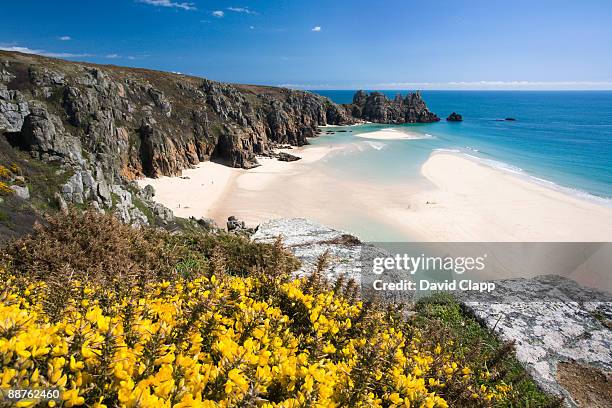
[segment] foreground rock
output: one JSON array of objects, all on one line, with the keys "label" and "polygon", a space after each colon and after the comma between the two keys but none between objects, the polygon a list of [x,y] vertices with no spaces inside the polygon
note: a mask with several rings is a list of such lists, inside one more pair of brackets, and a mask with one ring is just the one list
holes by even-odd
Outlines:
[{"label": "foreground rock", "polygon": [[[571,280],[557,276],[541,276],[535,278],[496,281],[497,289],[490,294],[475,295],[472,291],[469,297],[458,297],[467,310],[473,314],[487,327],[499,335],[502,339],[515,342],[517,357],[540,386],[548,392],[565,397],[567,406],[601,406],[596,401],[603,401],[609,394],[612,378],[612,299],[609,294],[582,287]],[[305,219],[278,219],[261,224],[251,239],[261,242],[274,242],[280,235],[285,246],[302,261],[302,266],[296,275],[305,275],[316,269],[319,257],[325,253],[329,253],[329,263],[325,269],[325,274],[332,282],[340,276],[349,277],[361,282],[361,268],[370,257],[388,255],[386,251],[361,242],[356,237]],[[583,379],[592,378],[593,382],[584,387],[580,385]],[[573,381],[567,379],[572,377],[578,377]]]},{"label": "foreground rock", "polygon": [[[572,280],[554,275],[548,275],[527,279],[516,279],[496,281],[497,289],[489,294],[471,294],[469,298],[463,298],[466,308],[470,311],[487,326],[491,328],[505,340],[515,341],[516,353],[519,360],[524,363],[528,371],[543,389],[551,393],[566,396],[569,406],[577,406],[576,397],[558,382],[563,373],[563,363],[570,362],[582,367],[586,376],[588,370],[598,371],[604,375],[612,372],[612,296],[604,292],[582,287]],[[612,380],[607,387],[612,387]]]},{"label": "foreground rock", "polygon": [[247,227],[244,221],[238,219],[234,216],[230,216],[227,220],[226,227],[227,227],[227,231],[232,233],[249,235],[254,233],[256,229]]},{"label": "foreground rock", "polygon": [[384,256],[387,252],[373,246],[364,244],[356,237],[347,233],[330,228],[306,219],[291,219],[287,218],[268,221],[260,225],[252,236],[252,240],[259,242],[274,243],[278,237],[282,238],[282,243],[302,261],[302,267],[296,272],[296,276],[304,276],[313,272],[316,268],[322,255],[326,254],[327,260],[323,273],[331,282],[342,276],[347,279],[353,279],[359,284],[361,276],[360,272],[363,260],[368,257]]}]

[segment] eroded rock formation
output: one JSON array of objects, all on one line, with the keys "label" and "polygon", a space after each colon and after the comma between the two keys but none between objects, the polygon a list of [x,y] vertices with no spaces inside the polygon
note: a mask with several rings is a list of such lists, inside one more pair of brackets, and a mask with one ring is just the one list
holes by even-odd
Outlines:
[{"label": "eroded rock formation", "polygon": [[[325,97],[308,92],[273,87],[229,84],[184,75],[140,69],[71,62],[28,54],[0,51],[0,134],[14,147],[28,152],[35,158],[58,165],[67,179],[50,199],[62,209],[71,203],[93,206],[101,211],[112,208],[125,223],[145,224],[155,214],[171,220],[172,214],[145,198],[131,181],[144,176],[153,177],[178,175],[182,170],[213,159],[234,167],[250,168],[257,165],[256,155],[270,156],[274,147],[280,145],[303,145],[320,132],[318,127],[326,124],[344,125],[366,120],[381,123],[409,123],[438,121],[438,117],[428,109],[418,92],[391,101],[381,93],[358,92],[350,105],[337,105]],[[293,160],[288,154],[280,159]]]},{"label": "eroded rock formation", "polygon": [[368,94],[364,91],[360,90],[354,95],[352,104],[346,106],[353,117],[369,122],[399,124],[408,123],[426,123],[439,121],[439,117],[434,113],[429,110],[419,92],[411,93],[404,97],[399,94],[392,100],[380,92],[372,92]]}]

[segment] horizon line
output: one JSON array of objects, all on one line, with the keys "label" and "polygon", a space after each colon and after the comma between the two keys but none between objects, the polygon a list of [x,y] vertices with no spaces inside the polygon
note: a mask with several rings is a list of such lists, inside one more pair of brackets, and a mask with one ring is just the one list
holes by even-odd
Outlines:
[{"label": "horizon line", "polygon": [[275,86],[294,89],[309,90],[370,90],[403,91],[412,90],[465,91],[612,91],[612,82],[604,81],[552,81],[548,82],[542,81],[479,81],[469,82],[415,82],[393,83],[355,84],[350,86],[342,85],[318,84],[304,84],[288,83],[276,84]]},{"label": "horizon line", "polygon": [[612,92],[612,88],[585,88],[551,89],[513,89],[501,88],[497,89],[493,88],[473,89],[465,88],[398,88],[397,89],[391,88],[366,88],[362,87],[350,88],[296,88],[277,85],[279,87],[297,90],[312,91],[356,91],[360,90],[367,91],[392,91],[403,92],[426,91],[475,91],[473,92],[482,91],[493,91],[516,92]]}]

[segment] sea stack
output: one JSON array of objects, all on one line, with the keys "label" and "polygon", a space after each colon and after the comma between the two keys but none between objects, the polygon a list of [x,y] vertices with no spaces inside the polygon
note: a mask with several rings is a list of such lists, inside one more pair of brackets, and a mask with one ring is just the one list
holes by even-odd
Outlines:
[{"label": "sea stack", "polygon": [[452,122],[459,122],[463,121],[462,115],[458,113],[454,112],[452,112],[446,119],[447,121]]},{"label": "sea stack", "polygon": [[402,97],[399,93],[392,101],[384,94],[380,92],[374,92],[368,93],[362,90],[355,92],[352,104],[345,105],[346,109],[354,118],[377,123],[401,124],[404,123],[425,123],[436,122],[440,120],[436,114],[430,111],[418,91],[414,93],[409,93],[406,97]]}]

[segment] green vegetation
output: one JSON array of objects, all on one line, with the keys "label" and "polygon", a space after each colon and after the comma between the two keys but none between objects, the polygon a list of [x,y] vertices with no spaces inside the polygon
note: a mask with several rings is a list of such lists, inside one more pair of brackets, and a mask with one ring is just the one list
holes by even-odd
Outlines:
[{"label": "green vegetation", "polygon": [[478,323],[476,319],[463,311],[461,306],[452,296],[445,294],[438,294],[419,300],[415,306],[415,326],[421,328],[427,335],[437,339],[442,343],[450,342],[454,344],[458,355],[464,360],[473,361],[476,365],[486,367],[492,375],[505,378],[508,382],[513,384],[515,392],[513,397],[498,405],[505,407],[548,407],[561,406],[561,400],[543,393],[530,378],[514,355],[513,343],[503,343],[495,335]]},{"label": "green vegetation", "polygon": [[[156,404],[170,402],[179,406],[212,406],[216,403],[250,406],[330,406],[415,406],[534,407],[553,406],[560,403],[541,392],[512,355],[512,344],[503,344],[463,311],[451,297],[439,296],[420,300],[408,314],[408,306],[359,301],[355,283],[341,280],[331,285],[320,275],[327,260],[323,256],[311,277],[294,280],[292,276],[300,261],[284,250],[280,241],[273,245],[250,242],[248,238],[230,234],[193,231],[176,234],[153,228],[132,229],[109,215],[72,209],[66,214],[56,214],[35,228],[34,233],[8,244],[0,253],[0,274],[6,285],[0,292],[0,321],[14,321],[16,326],[0,332],[0,341],[8,336],[10,347],[28,351],[28,369],[10,371],[24,363],[12,348],[0,357],[6,362],[0,376],[11,386],[22,385],[26,378],[41,385],[66,385],[65,403],[72,406],[100,404],[115,406],[141,400]],[[46,342],[58,352],[54,355],[42,352]],[[50,366],[54,368],[34,373],[36,366]]]}]

